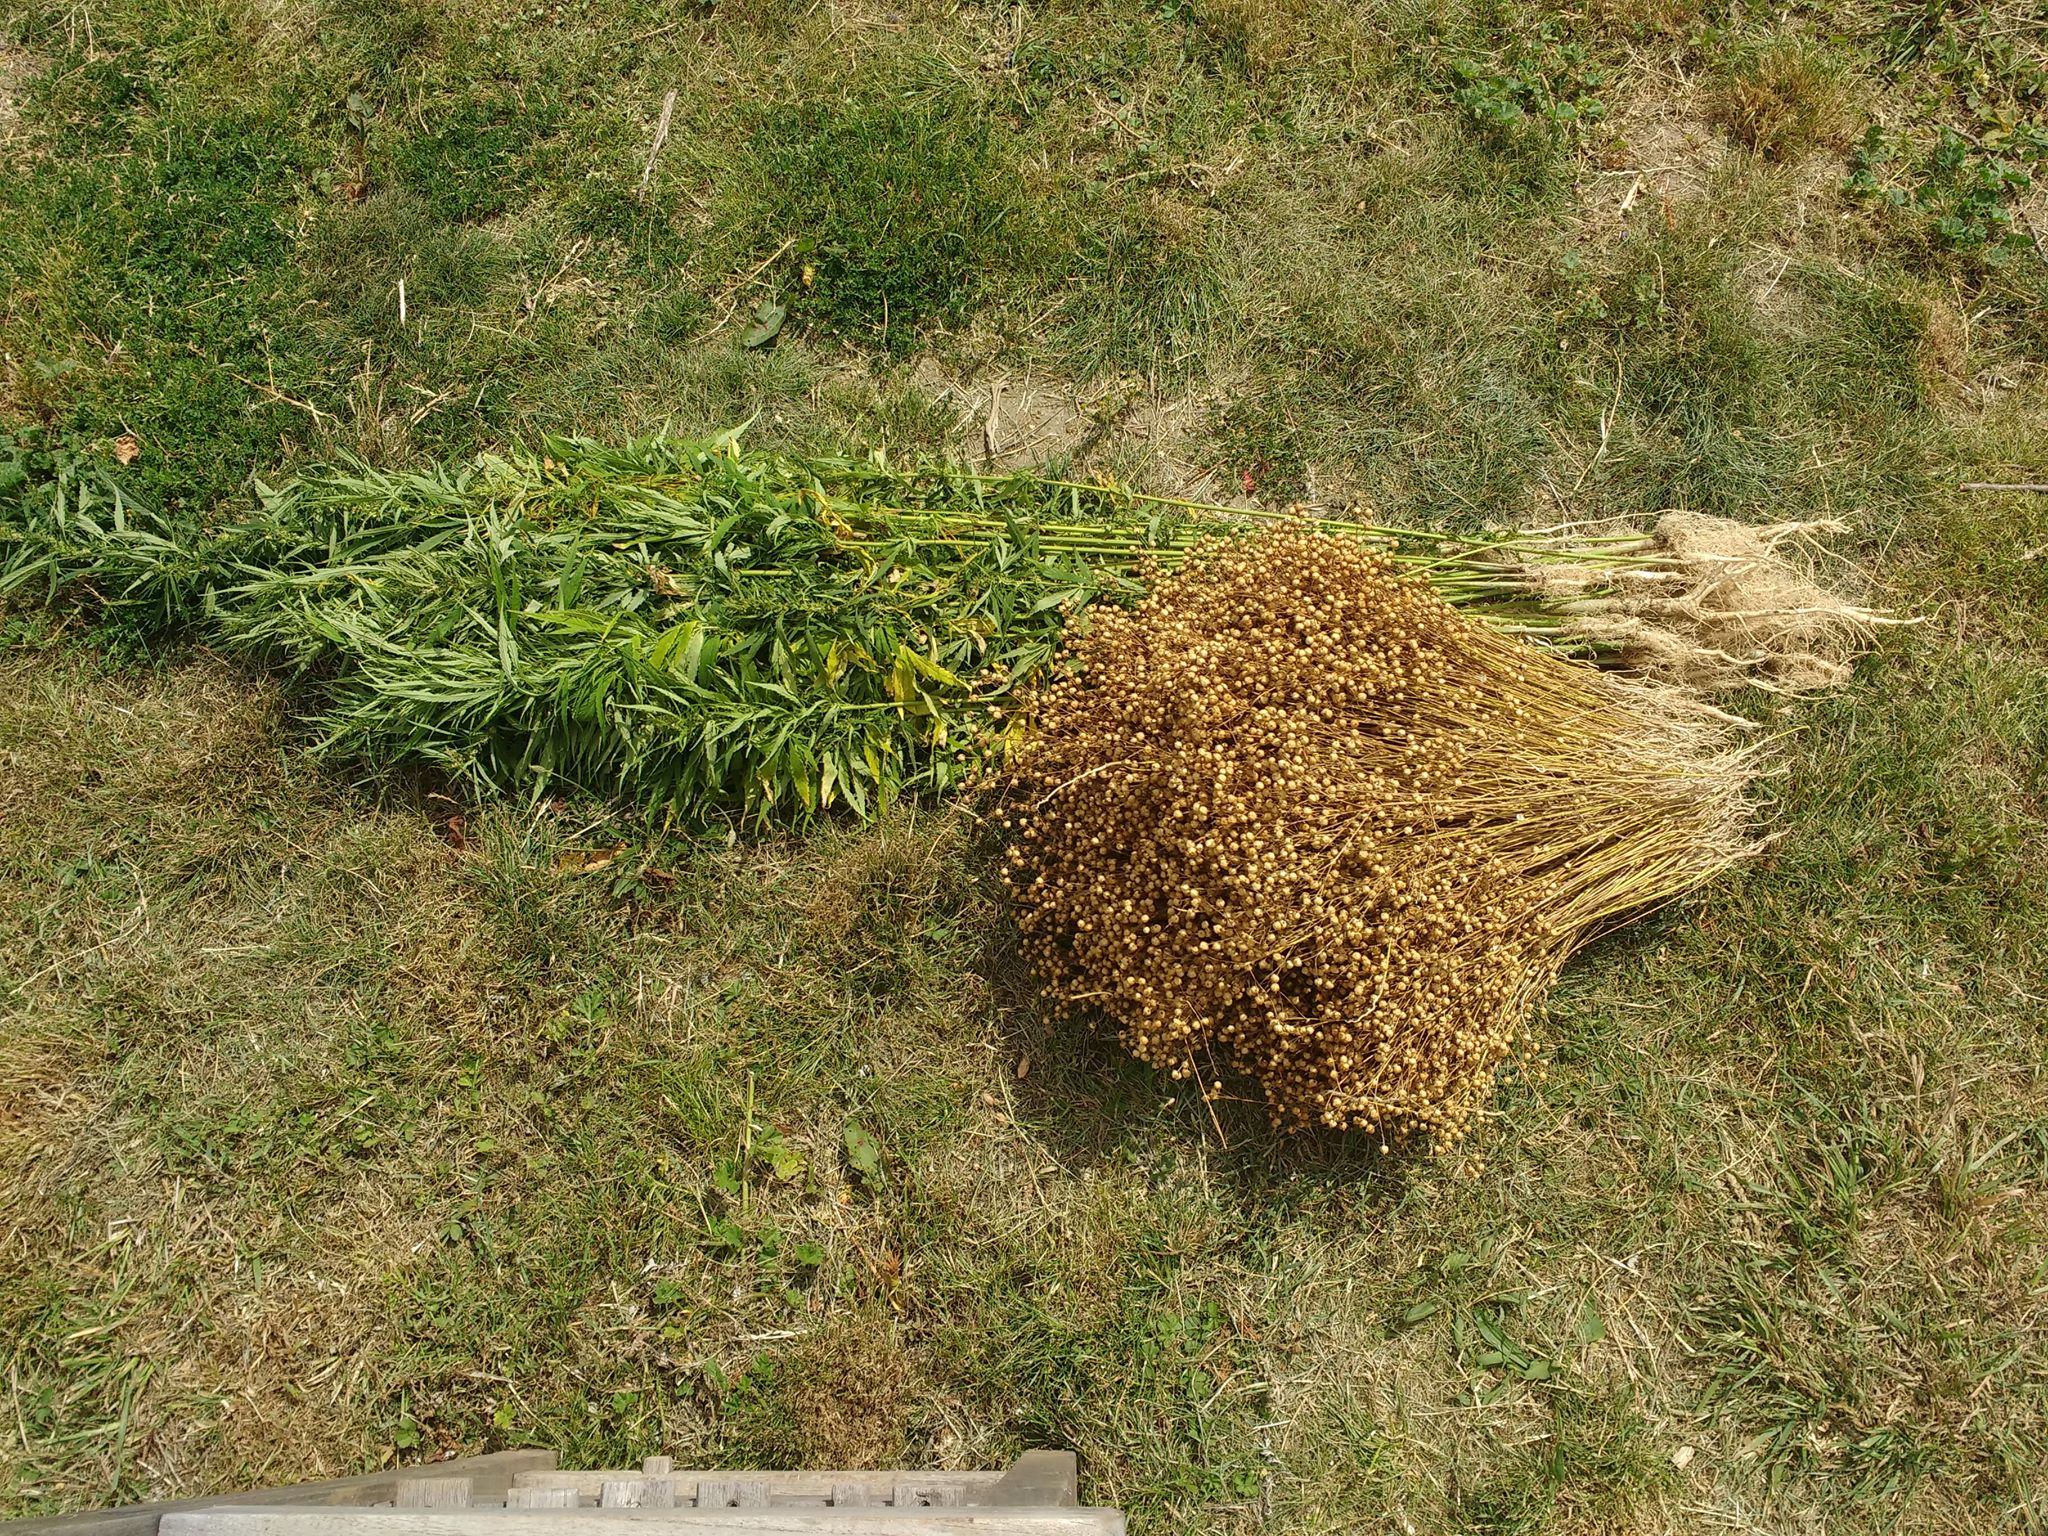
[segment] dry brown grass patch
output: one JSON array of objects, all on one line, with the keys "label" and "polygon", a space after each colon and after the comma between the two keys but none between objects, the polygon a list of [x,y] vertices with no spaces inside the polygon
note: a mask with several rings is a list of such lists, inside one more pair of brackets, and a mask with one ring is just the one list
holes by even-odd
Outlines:
[{"label": "dry brown grass patch", "polygon": [[0,162],[11,155],[12,146],[10,142],[18,132],[21,118],[20,97],[29,82],[40,70],[41,64],[23,49],[0,41]]},{"label": "dry brown grass patch", "polygon": [[1221,375],[1182,388],[1164,389],[1137,374],[1109,372],[1086,384],[991,365],[954,371],[926,359],[915,364],[909,382],[950,417],[955,450],[963,460],[1001,471],[1065,464],[1078,473],[1104,476],[1137,489],[1195,500],[1229,503],[1241,494],[1241,487],[1219,471],[1201,438],[1209,414],[1234,380]]},{"label": "dry brown grass patch", "polygon": [[1765,46],[1730,70],[1709,93],[1708,106],[1713,121],[1744,147],[1770,160],[1792,161],[1819,147],[1845,148],[1856,120],[1848,90],[1839,70],[1810,41],[1785,35]]},{"label": "dry brown grass patch", "polygon": [[906,1465],[912,1422],[922,1395],[918,1390],[921,1374],[886,1312],[871,1308],[837,1317],[772,1355],[772,1373],[729,1406],[752,1453],[766,1466],[863,1469]]},{"label": "dry brown grass patch", "polygon": [[1282,64],[1314,34],[1311,0],[1197,0],[1194,10],[1197,24],[1224,60],[1242,70],[1251,80],[1260,80]]}]

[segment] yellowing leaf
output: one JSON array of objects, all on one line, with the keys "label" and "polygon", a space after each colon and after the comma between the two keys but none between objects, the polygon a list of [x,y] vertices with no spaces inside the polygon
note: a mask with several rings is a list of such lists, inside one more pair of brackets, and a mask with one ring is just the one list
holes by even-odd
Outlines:
[{"label": "yellowing leaf", "polygon": [[613,864],[626,847],[622,842],[607,849],[567,850],[557,856],[554,866],[558,873],[575,875],[586,874],[601,870]]}]

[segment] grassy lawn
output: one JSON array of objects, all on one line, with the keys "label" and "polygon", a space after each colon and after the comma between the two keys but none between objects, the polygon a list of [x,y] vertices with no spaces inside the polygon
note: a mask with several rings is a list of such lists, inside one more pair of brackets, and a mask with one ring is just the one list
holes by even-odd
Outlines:
[{"label": "grassy lawn", "polygon": [[1794,710],[1762,858],[1576,960],[1541,1020],[1548,1076],[1511,1085],[1464,1161],[1268,1135],[1258,1119],[1209,1110],[1032,1005],[970,814],[934,805],[789,841],[682,837],[605,805],[480,805],[313,757],[275,684],[195,651],[109,650],[77,616],[0,615],[0,1514],[38,1514],[533,1443],[590,1466],[666,1451],[700,1465],[993,1465],[1034,1444],[1078,1449],[1085,1493],[1163,1531],[2030,1530],[2048,1520],[2048,497],[1956,489],[2048,474],[2047,24],[2021,0],[1969,7],[1272,0],[1047,0],[1046,5],[478,0],[0,0],[0,470],[68,444],[159,504],[202,518],[284,467],[345,452],[392,465],[558,432],[747,429],[751,442],[1060,466],[1174,492],[1360,505],[1406,520],[1643,515],[1674,504],[1754,520],[1835,518],[1876,602],[1911,616],[1841,695]]}]

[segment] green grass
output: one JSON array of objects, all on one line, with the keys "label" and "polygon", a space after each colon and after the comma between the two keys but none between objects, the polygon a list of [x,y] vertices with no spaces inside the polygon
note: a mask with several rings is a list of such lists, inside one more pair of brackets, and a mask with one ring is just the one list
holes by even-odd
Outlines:
[{"label": "green grass", "polygon": [[[1543,1021],[1549,1077],[1505,1088],[1481,1171],[1266,1135],[1255,1120],[1176,1101],[1112,1046],[1040,1019],[989,895],[973,824],[927,808],[794,841],[677,841],[605,806],[459,804],[442,785],[317,768],[268,683],[189,650],[111,663],[86,632],[15,611],[0,658],[0,1179],[0,1506],[23,1515],[532,1442],[592,1465],[662,1450],[714,1464],[992,1464],[1033,1443],[1080,1449],[1086,1490],[1154,1530],[2041,1529],[2048,1061],[2048,498],[1955,492],[1958,481],[2042,479],[2048,266],[2034,251],[2044,58],[2027,7],[1661,8],[1059,0],[1048,8],[368,4],[22,4],[0,14],[0,431],[73,445],[173,517],[216,518],[245,499],[248,477],[350,450],[392,468],[554,432],[749,429],[764,446],[982,452],[943,393],[976,379],[1106,401],[1056,448],[1087,469],[1368,506],[1401,519],[1646,514],[1674,502],[1749,518],[1839,517],[1882,602],[1915,615],[1841,697],[1803,708],[1761,861],[1575,962]],[[772,345],[740,344],[762,301],[790,312]],[[872,1173],[847,1156],[850,1124],[880,1145]],[[641,185],[668,90],[671,132]]]},{"label": "green grass", "polygon": [[798,312],[892,353],[902,353],[930,325],[960,321],[985,285],[998,281],[1030,252],[1029,214],[1006,167],[991,119],[955,88],[933,100],[795,104],[767,113],[758,126],[759,245],[773,245],[765,254]]}]

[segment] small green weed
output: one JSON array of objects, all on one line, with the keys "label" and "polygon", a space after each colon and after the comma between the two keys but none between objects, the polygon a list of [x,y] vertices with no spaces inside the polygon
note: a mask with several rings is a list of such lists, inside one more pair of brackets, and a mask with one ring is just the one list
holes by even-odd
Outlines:
[{"label": "small green weed", "polygon": [[1845,190],[1853,199],[1903,215],[1908,228],[1936,247],[2000,267],[2039,253],[2043,232],[2026,223],[2018,211],[2048,159],[2048,53],[2038,22],[2017,6],[1950,7],[1895,5],[1880,8],[1869,44],[1879,75],[1913,98],[1914,110],[1884,114],[1871,123],[1851,154]]},{"label": "small green weed", "polygon": [[1460,57],[1450,63],[1448,96],[1484,143],[1533,183],[1552,171],[1558,155],[1576,143],[1582,130],[1606,117],[1607,105],[1602,93],[1609,83],[1608,73],[1594,58],[1585,44],[1571,36],[1559,22],[1543,21],[1514,46],[1484,58]]},{"label": "small green weed", "polygon": [[1971,139],[1944,125],[1929,142],[1872,124],[1854,150],[1844,188],[1854,197],[1920,216],[1933,236],[1947,248],[1976,253],[1995,265],[2032,255],[2035,232],[2015,218],[2015,205],[2048,162],[2048,127],[2017,121]]}]

